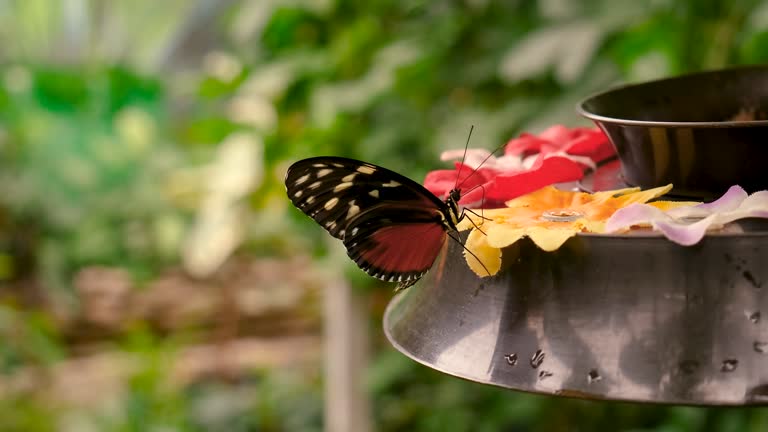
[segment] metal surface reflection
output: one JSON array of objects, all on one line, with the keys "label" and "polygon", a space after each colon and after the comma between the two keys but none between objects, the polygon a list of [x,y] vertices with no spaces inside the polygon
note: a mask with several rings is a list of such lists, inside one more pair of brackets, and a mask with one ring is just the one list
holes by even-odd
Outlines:
[{"label": "metal surface reflection", "polygon": [[579,235],[554,253],[543,252],[526,240],[504,250],[503,269],[497,276],[480,280],[466,267],[458,244],[451,244],[422,283],[405,291],[391,301],[383,323],[388,338],[397,349],[419,362],[446,373],[475,381],[518,390],[575,397],[682,404],[755,404],[768,402],[768,318],[768,266],[768,229],[763,225],[745,228],[745,233],[711,235],[695,247],[681,247],[655,235],[619,236]]}]

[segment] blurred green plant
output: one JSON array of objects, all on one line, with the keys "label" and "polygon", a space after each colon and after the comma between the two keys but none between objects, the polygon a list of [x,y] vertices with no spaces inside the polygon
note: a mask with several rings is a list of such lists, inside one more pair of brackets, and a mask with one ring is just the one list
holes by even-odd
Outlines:
[{"label": "blurred green plant", "polygon": [[[232,382],[215,376],[200,379],[188,386],[178,384],[173,367],[179,360],[180,338],[163,338],[153,334],[149,328],[140,325],[134,328],[116,348],[115,352],[136,366],[124,382],[118,383],[119,391],[102,395],[103,403],[95,406],[84,406],[52,399],[49,392],[20,392],[7,386],[0,387],[0,430],[17,432],[82,431],[125,432],[162,431],[194,432],[211,431],[244,432],[253,431],[276,432],[287,431],[322,432],[322,413],[321,382],[317,371],[312,369],[281,369],[247,372]],[[91,387],[65,390],[72,393],[99,391],[100,381],[96,379]],[[39,378],[43,384],[50,385],[49,376],[43,374]],[[118,373],[120,365],[115,365],[114,373]]]},{"label": "blurred green plant", "polygon": [[[3,235],[6,244],[30,247],[31,262],[11,262],[6,264],[5,278],[23,278],[34,272],[49,290],[68,286],[73,271],[85,265],[98,264],[122,266],[141,279],[177,260],[185,216],[171,201],[163,189],[168,172],[177,167],[182,159],[179,150],[169,145],[164,135],[165,109],[161,82],[139,76],[121,68],[108,68],[91,71],[63,68],[11,66],[0,71],[5,85],[0,88],[0,119],[3,129],[1,153],[3,167],[0,174],[0,204],[3,214]],[[14,255],[7,249],[5,257]]]},{"label": "blurred green plant", "polygon": [[24,366],[49,366],[66,357],[65,349],[60,344],[60,336],[51,317],[39,311],[24,310],[12,305],[0,304],[0,338],[3,342],[0,346],[0,373],[9,374]]}]

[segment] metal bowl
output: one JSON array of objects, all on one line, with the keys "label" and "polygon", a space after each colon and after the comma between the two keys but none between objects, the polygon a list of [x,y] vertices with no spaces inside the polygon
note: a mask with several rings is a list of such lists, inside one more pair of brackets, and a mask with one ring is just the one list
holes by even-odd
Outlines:
[{"label": "metal bowl", "polygon": [[768,177],[765,166],[768,156],[768,66],[748,66],[686,75],[617,88],[588,97],[577,106],[578,113],[594,121],[606,134],[616,149],[622,165],[624,181],[631,185],[648,188],[673,183],[676,195],[696,197],[708,197],[720,195],[732,185],[739,184],[750,192],[768,188]]},{"label": "metal bowl", "polygon": [[407,356],[434,369],[470,380],[522,391],[586,398],[702,405],[768,404],[768,225],[755,223],[732,227],[741,233],[710,234],[698,245],[684,248],[652,233],[629,236],[577,235],[555,252],[543,252],[526,239],[504,250],[502,271],[494,277],[480,279],[467,268],[459,245],[452,241],[422,282],[398,295],[388,304],[383,327],[391,343]]}]

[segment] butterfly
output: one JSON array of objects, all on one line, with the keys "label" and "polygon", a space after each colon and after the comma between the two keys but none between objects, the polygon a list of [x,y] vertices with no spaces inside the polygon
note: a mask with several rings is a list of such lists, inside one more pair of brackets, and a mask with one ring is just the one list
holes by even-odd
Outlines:
[{"label": "butterfly", "polygon": [[327,230],[332,236],[342,240],[349,257],[366,273],[381,280],[398,283],[397,290],[402,290],[416,283],[431,267],[448,235],[456,240],[457,225],[464,217],[464,211],[459,208],[461,193],[458,187],[451,190],[444,202],[418,183],[391,170],[362,161],[340,157],[323,156],[300,160],[289,167],[285,179],[287,195],[294,205]]}]

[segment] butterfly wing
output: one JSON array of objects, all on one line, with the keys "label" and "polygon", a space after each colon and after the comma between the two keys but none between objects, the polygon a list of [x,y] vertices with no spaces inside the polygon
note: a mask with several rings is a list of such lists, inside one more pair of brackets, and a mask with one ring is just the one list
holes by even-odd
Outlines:
[{"label": "butterfly wing", "polygon": [[344,239],[345,227],[362,213],[396,205],[405,208],[428,208],[439,212],[446,207],[444,203],[419,184],[391,170],[357,160],[339,157],[315,157],[296,162],[287,171],[285,182],[288,196],[295,206],[311,217],[336,238]]},{"label": "butterfly wing", "polygon": [[288,169],[285,181],[288,196],[295,205],[321,225],[333,236],[343,240],[349,256],[366,272],[380,279],[411,284],[427,271],[436,257],[445,238],[445,220],[448,210],[446,205],[421,185],[393,171],[367,163],[351,159],[336,157],[317,157],[298,161]]},{"label": "butterfly wing", "polygon": [[349,257],[362,269],[372,276],[390,282],[398,282],[401,289],[411,285],[423,276],[433,264],[446,238],[446,229],[442,222],[442,216],[433,208],[418,208],[392,205],[374,212],[365,212],[350,227],[344,241]]}]

